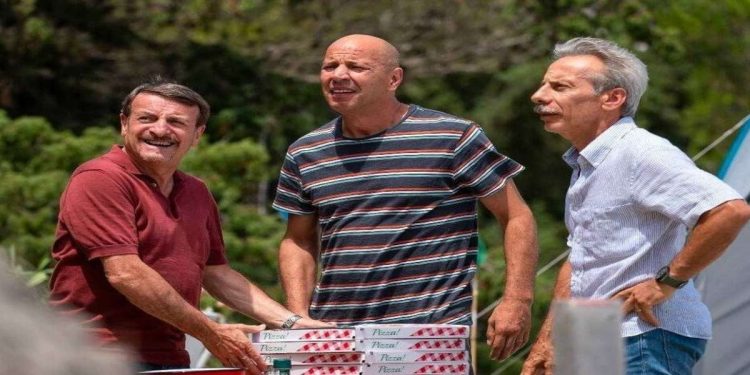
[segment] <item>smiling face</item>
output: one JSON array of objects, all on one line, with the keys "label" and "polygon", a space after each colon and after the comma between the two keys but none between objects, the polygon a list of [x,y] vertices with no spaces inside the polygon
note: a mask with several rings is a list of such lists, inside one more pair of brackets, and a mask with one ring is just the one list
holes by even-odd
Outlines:
[{"label": "smiling face", "polygon": [[206,126],[196,126],[200,109],[196,106],[188,105],[149,93],[140,93],[133,99],[129,116],[121,115],[121,134],[123,138],[126,153],[131,157],[138,166],[149,171],[167,172],[172,174],[177,168],[181,160],[191,147],[197,144]]},{"label": "smiling face", "polygon": [[395,92],[403,79],[403,70],[397,66],[397,51],[389,44],[383,40],[375,37],[363,35],[352,35],[338,40],[329,47],[324,58],[320,74],[320,78],[323,94],[331,109],[343,115],[354,114],[371,111],[377,111],[383,108],[383,104],[395,98]]},{"label": "smiling face", "polygon": [[619,118],[619,108],[625,92],[619,88],[597,94],[591,81],[590,76],[604,74],[606,65],[597,57],[592,55],[578,55],[562,57],[550,65],[543,79],[541,87],[530,97],[535,106],[534,111],[539,114],[547,131],[558,134],[570,142],[580,150]]}]

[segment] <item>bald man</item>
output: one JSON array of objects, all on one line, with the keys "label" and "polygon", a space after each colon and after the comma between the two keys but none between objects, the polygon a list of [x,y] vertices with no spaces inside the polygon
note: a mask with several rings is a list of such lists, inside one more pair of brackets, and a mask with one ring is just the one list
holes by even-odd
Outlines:
[{"label": "bald man", "polygon": [[333,42],[326,51],[320,73],[323,96],[339,116],[290,145],[280,175],[274,208],[289,214],[288,226],[279,251],[280,271],[289,309],[297,314],[343,325],[367,323],[434,323],[471,324],[472,282],[475,273],[478,240],[476,203],[477,199],[494,215],[504,232],[507,275],[503,299],[489,319],[487,335],[494,359],[507,358],[528,340],[535,268],[538,254],[535,223],[531,212],[511,180],[524,167],[498,152],[477,124],[442,112],[400,102],[395,95],[404,78],[397,49],[385,40],[367,35],[350,35]]}]

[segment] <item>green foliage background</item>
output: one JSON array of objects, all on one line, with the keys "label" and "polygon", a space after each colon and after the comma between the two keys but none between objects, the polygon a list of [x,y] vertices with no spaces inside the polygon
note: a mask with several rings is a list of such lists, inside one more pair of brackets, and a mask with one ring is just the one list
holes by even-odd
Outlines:
[{"label": "green foliage background", "polygon": [[[561,221],[564,193],[570,173],[559,156],[568,146],[559,138],[544,132],[528,100],[544,73],[553,44],[571,37],[585,35],[609,38],[636,52],[648,65],[652,78],[637,118],[640,125],[668,138],[692,156],[749,112],[750,0],[684,0],[672,2],[624,0],[482,0],[388,1],[136,0],[132,1],[36,0],[7,0],[0,4],[0,244],[30,285],[44,291],[51,263],[48,252],[53,241],[58,199],[71,171],[80,163],[104,152],[118,140],[118,103],[132,88],[154,73],[173,78],[203,93],[214,110],[205,139],[184,161],[184,169],[205,179],[215,196],[223,216],[225,240],[232,264],[279,300],[283,299],[278,283],[276,249],[285,225],[269,206],[278,169],[286,147],[298,137],[331,118],[316,83],[320,57],[328,43],[347,33],[369,33],[389,39],[401,50],[407,78],[398,95],[404,100],[472,119],[482,125],[498,148],[528,168],[516,181],[535,212],[539,227],[542,266],[565,250],[565,229]],[[479,309],[500,297],[503,286],[502,236],[485,214],[481,230],[491,256],[479,269]],[[484,319],[479,326],[479,374],[518,373],[522,356],[503,364],[489,360],[484,345]],[[547,310],[556,269],[539,276],[534,310],[535,330]],[[727,143],[698,162],[706,170],[716,171]]]}]

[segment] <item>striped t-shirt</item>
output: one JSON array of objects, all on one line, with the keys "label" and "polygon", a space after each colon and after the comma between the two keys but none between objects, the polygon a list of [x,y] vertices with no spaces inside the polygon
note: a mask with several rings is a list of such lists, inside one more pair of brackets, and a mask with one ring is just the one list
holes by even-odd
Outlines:
[{"label": "striped t-shirt", "polygon": [[321,231],[320,278],[315,288],[309,314],[315,318],[340,324],[379,323],[444,323],[471,324],[470,308],[472,296],[471,281],[474,276],[477,244],[476,198],[487,196],[501,190],[508,179],[524,169],[521,165],[499,153],[476,124],[444,113],[412,105],[401,123],[370,137],[353,139],[343,136],[340,117],[304,136],[289,147],[280,175],[274,208],[296,215],[317,214]]}]

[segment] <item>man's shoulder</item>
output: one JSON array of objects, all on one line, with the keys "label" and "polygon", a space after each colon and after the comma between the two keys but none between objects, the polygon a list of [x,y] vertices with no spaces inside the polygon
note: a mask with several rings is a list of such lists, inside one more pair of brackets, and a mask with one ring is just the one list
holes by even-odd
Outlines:
[{"label": "man's shoulder", "polygon": [[643,128],[637,127],[624,136],[625,146],[622,151],[639,158],[647,158],[656,151],[674,152],[678,154],[684,153],[667,139],[651,132]]},{"label": "man's shoulder", "polygon": [[690,167],[695,165],[690,158],[680,149],[665,138],[653,133],[646,129],[638,127],[623,136],[622,142],[615,147],[615,153],[617,162],[638,170],[648,169],[659,170],[663,168],[673,168],[679,165],[685,167]]},{"label": "man's shoulder", "polygon": [[449,128],[465,130],[473,126],[478,126],[476,123],[470,120],[462,118],[458,116],[437,110],[414,105],[414,110],[409,117],[409,122],[415,123],[428,123],[433,126],[445,127]]},{"label": "man's shoulder", "polygon": [[116,174],[121,172],[125,172],[123,167],[116,163],[109,156],[109,154],[104,154],[89,160],[81,164],[74,170],[73,174],[74,176],[81,173],[91,171],[98,171],[107,174]]},{"label": "man's shoulder", "polygon": [[299,138],[294,142],[290,145],[289,149],[292,150],[301,147],[326,141],[327,140],[333,140],[335,131],[336,124],[338,121],[338,117],[331,120],[325,124],[311,131]]}]

